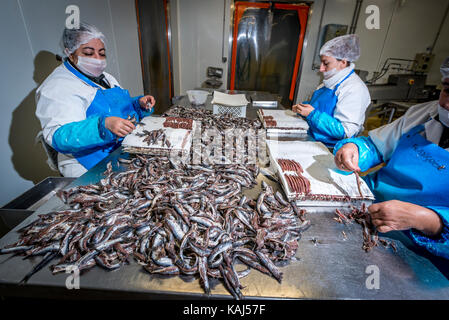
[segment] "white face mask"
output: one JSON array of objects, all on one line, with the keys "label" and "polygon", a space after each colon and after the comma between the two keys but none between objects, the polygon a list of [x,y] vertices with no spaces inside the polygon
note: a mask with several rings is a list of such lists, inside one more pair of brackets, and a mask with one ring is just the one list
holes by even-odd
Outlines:
[{"label": "white face mask", "polygon": [[326,80],[330,79],[333,76],[338,73],[339,70],[338,70],[335,68],[332,69],[328,71],[324,71],[323,73],[325,81]]},{"label": "white face mask", "polygon": [[95,77],[99,77],[102,74],[106,67],[106,59],[101,60],[93,58],[78,56],[78,61],[77,66],[80,70],[88,75]]},{"label": "white face mask", "polygon": [[447,127],[449,127],[449,110],[448,110],[444,108],[439,105],[438,108],[439,119],[441,123],[442,123]]}]

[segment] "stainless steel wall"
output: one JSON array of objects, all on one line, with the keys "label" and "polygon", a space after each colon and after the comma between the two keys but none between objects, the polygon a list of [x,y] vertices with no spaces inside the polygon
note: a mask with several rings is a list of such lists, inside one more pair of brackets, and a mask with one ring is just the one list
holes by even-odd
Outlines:
[{"label": "stainless steel wall", "polygon": [[167,35],[167,30],[169,25],[166,25],[166,19],[169,24],[169,16],[165,15],[169,13],[169,9],[164,6],[170,2],[161,0],[155,1],[137,0],[137,7],[138,21],[140,34],[141,57],[143,69],[143,76],[144,90],[145,94],[150,94],[154,96],[156,100],[155,113],[158,114],[163,113],[171,104],[171,97],[173,96],[172,63],[170,58],[169,45]]},{"label": "stainless steel wall", "polygon": [[295,64],[299,35],[301,31],[298,14],[296,11],[273,9],[248,8],[244,13],[239,23],[238,28],[237,41],[235,85],[236,90],[264,91],[279,95],[282,99],[282,105],[287,106],[292,105],[288,98]]}]

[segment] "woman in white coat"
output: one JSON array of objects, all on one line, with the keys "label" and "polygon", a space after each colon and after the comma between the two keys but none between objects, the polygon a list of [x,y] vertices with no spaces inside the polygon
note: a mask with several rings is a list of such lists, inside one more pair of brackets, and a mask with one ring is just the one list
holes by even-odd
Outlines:
[{"label": "woman in white coat", "polygon": [[309,135],[316,140],[322,142],[331,147],[341,139],[354,137],[362,132],[365,119],[365,112],[371,102],[370,94],[366,85],[354,71],[354,62],[360,57],[360,52],[358,36],[354,34],[350,34],[334,38],[325,43],[320,51],[321,62],[320,69],[324,76],[323,82],[313,94],[311,100],[293,106],[292,109],[304,118],[309,125]]},{"label": "woman in white coat", "polygon": [[135,128],[134,123],[152,112],[155,101],[151,95],[131,97],[127,90],[122,89],[115,78],[104,71],[106,67],[106,43],[104,35],[94,26],[82,22],[79,29],[64,29],[62,41],[66,57],[63,64],[54,70],[36,91],[36,114],[40,121],[45,141],[58,152],[58,169],[63,176],[70,177],[78,177],[94,166],[119,146],[123,137],[132,132]]},{"label": "woman in white coat", "polygon": [[443,89],[438,100],[416,105],[409,109],[404,116],[389,124],[369,132],[368,136],[342,140],[334,147],[335,161],[338,167],[345,171],[365,171],[385,161],[386,165],[379,170],[364,177],[376,198],[376,203],[368,207],[372,222],[380,233],[396,230],[403,230],[417,245],[426,249],[435,255],[449,260],[449,99],[449,56],[441,67]]}]

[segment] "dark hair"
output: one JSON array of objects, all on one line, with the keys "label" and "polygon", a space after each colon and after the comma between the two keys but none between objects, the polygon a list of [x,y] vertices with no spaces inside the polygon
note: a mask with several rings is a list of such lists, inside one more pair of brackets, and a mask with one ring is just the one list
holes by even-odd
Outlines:
[{"label": "dark hair", "polygon": [[346,67],[350,66],[350,61],[342,59],[336,59],[339,61],[346,61]]}]

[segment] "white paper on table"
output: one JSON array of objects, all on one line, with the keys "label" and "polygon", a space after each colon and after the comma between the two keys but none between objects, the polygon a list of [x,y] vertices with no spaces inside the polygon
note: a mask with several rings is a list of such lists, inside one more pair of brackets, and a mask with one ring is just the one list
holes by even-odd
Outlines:
[{"label": "white paper on table", "polygon": [[213,98],[211,104],[215,104],[229,106],[246,106],[249,102],[246,98],[245,94],[226,94],[218,91],[214,91]]},{"label": "white paper on table", "polygon": [[[334,157],[322,142],[306,141],[287,141],[267,140],[267,145],[270,155],[270,159],[274,166],[281,181],[284,190],[289,200],[293,200],[299,197],[289,189],[288,184],[284,176],[285,173],[294,175],[295,173],[282,170],[276,159],[288,159],[293,160],[299,163],[304,171],[302,175],[310,181],[310,195],[330,195],[340,197],[344,197],[348,196],[352,199],[374,201],[374,196],[364,181],[360,178],[360,187],[362,194],[361,198],[357,184],[357,176],[353,173],[344,175],[335,165]],[[344,202],[332,201],[302,200],[300,205],[318,205],[322,206],[331,205],[346,205]],[[304,196],[303,200],[309,196]]]},{"label": "white paper on table", "polygon": [[262,117],[262,122],[264,116],[269,116],[273,117],[273,120],[277,123],[275,127],[266,127],[264,122],[264,127],[268,129],[276,129],[277,127],[284,128],[292,128],[302,129],[305,131],[307,131],[309,127],[308,123],[306,121],[291,110],[287,109],[283,110],[273,110],[259,109],[260,113]]},{"label": "white paper on table", "polygon": [[[173,149],[188,152],[190,149],[192,141],[192,132],[197,122],[193,121],[192,130],[190,130],[179,128],[164,127],[163,124],[167,118],[163,117],[148,116],[143,118],[141,122],[144,125],[137,125],[135,130],[130,134],[125,137],[122,143],[123,147],[132,147],[152,149]],[[140,137],[135,134],[141,134],[145,130],[149,131],[163,129],[167,139],[171,144],[170,148],[163,144],[161,139],[155,144],[148,145],[144,140],[146,136]]]}]

